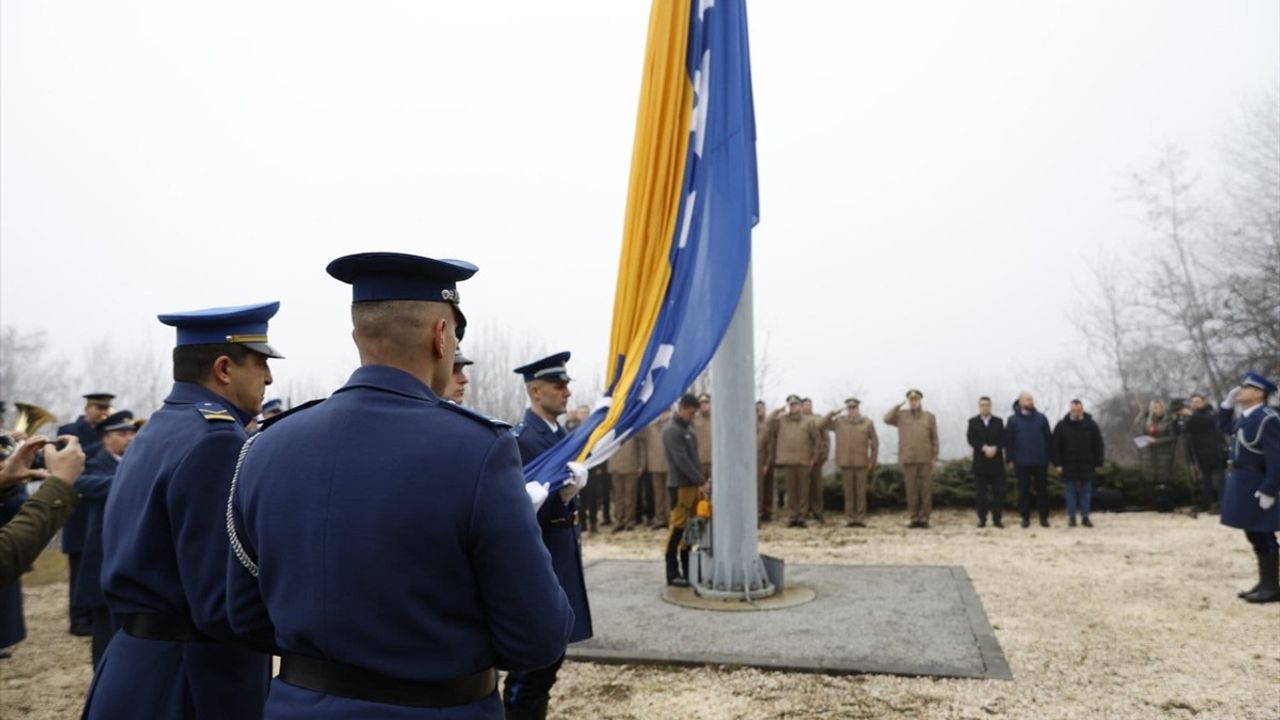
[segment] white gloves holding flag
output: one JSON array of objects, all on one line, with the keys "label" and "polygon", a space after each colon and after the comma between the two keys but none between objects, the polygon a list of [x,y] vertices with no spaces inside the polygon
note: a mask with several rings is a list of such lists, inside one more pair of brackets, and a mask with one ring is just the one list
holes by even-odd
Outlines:
[{"label": "white gloves holding flag", "polygon": [[526,482],[526,489],[532,504],[535,515],[549,496],[547,484],[534,481]]},{"label": "white gloves holding flag", "polygon": [[566,503],[570,501],[583,489],[587,486],[589,473],[585,465],[577,462],[569,462],[566,466],[572,476],[559,491],[560,500]]},{"label": "white gloves holding flag", "polygon": [[1258,500],[1259,506],[1263,511],[1267,511],[1277,503],[1277,497],[1265,494],[1260,491],[1258,491],[1253,494]]}]

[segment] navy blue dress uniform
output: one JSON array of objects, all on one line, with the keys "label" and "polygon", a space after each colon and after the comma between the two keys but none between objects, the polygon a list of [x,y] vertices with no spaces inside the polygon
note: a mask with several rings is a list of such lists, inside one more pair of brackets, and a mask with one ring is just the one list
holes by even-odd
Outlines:
[{"label": "navy blue dress uniform", "polygon": [[[440,398],[418,377],[395,366],[370,364],[356,370],[345,385],[323,402],[301,406],[269,421],[251,441],[234,481],[229,507],[233,554],[227,565],[227,604],[237,633],[271,637],[282,653],[281,674],[271,684],[265,716],[278,719],[327,718],[502,718],[495,668],[529,670],[552,663],[563,654],[573,621],[571,609],[552,572],[527,495],[516,444],[507,426]],[[474,265],[380,252],[335,260],[329,274],[352,284],[356,303],[401,300],[457,302],[456,283],[474,274]]]},{"label": "navy blue dress uniform", "polygon": [[[1218,428],[1231,436],[1231,466],[1222,494],[1220,523],[1243,530],[1257,557],[1259,568],[1259,584],[1239,595],[1250,602],[1280,602],[1280,548],[1277,544],[1276,532],[1280,532],[1280,485],[1280,412],[1264,403],[1247,408],[1237,419],[1233,407],[1220,407],[1218,417]],[[1278,386],[1259,374],[1249,373],[1241,384],[1261,389],[1266,397],[1275,397]],[[1273,501],[1266,510],[1262,506],[1264,497]]]},{"label": "navy blue dress uniform", "polygon": [[[77,598],[81,596],[77,589],[78,579],[81,575],[79,568],[83,551],[87,526],[87,517],[85,508],[83,504],[74,511],[61,531],[61,550],[68,556],[69,578],[69,613],[71,634],[86,636],[91,633],[91,609],[77,604]],[[57,435],[73,435],[77,437],[87,458],[92,458],[101,445],[98,427],[81,414],[74,422],[58,427]],[[116,396],[110,393],[90,393],[82,396],[86,403],[109,407]]]},{"label": "navy blue dress uniform", "polygon": [[[72,599],[73,606],[89,609],[91,616],[92,635],[91,650],[92,665],[97,666],[115,629],[101,586],[101,574],[103,553],[102,531],[106,500],[121,460],[101,445],[96,453],[87,460],[84,471],[74,484],[75,491],[81,495],[80,511],[85,517],[86,529],[81,559],[73,589],[75,595]],[[99,436],[114,431],[135,429],[133,414],[128,409],[112,414],[97,426]]]},{"label": "navy blue dress uniform", "polygon": [[[107,499],[104,522],[102,583],[105,599],[119,627],[97,669],[86,702],[84,718],[256,718],[261,716],[270,670],[270,656],[237,641],[225,609],[226,558],[230,551],[225,530],[225,506],[232,476],[251,415],[202,385],[176,381],[169,395],[137,434],[119,467]],[[177,346],[237,343],[268,357],[281,357],[267,342],[267,322],[278,310],[279,302],[161,315],[160,322],[177,328]]]},{"label": "navy blue dress uniform", "polygon": [[[581,531],[578,525],[579,499],[576,495],[567,503],[562,501],[558,493],[552,493],[537,513],[543,541],[550,554],[555,574],[573,609],[575,621],[569,642],[577,642],[591,638],[593,631],[581,556]],[[550,690],[563,660],[563,656],[552,665],[529,673],[512,672],[508,675],[504,689],[504,700],[508,718],[545,717]],[[522,464],[527,465],[566,436],[566,430],[557,422],[554,427],[528,407],[522,421],[511,431],[518,443]],[[515,369],[527,383],[539,380],[569,382],[566,365],[571,356],[570,352],[562,352]]]}]

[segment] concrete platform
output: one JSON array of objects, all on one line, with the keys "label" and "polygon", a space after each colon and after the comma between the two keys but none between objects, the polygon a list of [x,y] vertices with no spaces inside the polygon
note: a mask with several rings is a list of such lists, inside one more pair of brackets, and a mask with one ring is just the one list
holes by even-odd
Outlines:
[{"label": "concrete platform", "polygon": [[748,666],[776,670],[833,673],[867,673],[1009,680],[1013,677],[966,571],[962,567],[787,565],[787,583],[812,589],[817,597],[803,605],[759,612],[718,612],[682,607],[663,600],[664,571],[662,562],[601,560],[586,566],[586,579],[596,637],[569,647],[568,659],[605,663]]}]

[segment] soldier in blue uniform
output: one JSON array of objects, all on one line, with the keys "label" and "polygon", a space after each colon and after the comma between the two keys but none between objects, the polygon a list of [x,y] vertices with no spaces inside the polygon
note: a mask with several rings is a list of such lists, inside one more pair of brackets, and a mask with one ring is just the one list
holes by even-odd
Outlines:
[{"label": "soldier in blue uniform", "polygon": [[119,626],[98,667],[85,704],[84,718],[204,718],[253,719],[261,716],[270,670],[270,656],[234,636],[226,614],[226,559],[230,551],[225,530],[226,499],[237,458],[246,438],[245,425],[260,412],[265,387],[273,381],[267,359],[281,357],[267,342],[268,321],[278,311],[278,302],[160,315],[160,322],[177,328],[172,391],[138,433],[120,465],[107,498],[103,531],[102,589],[109,608]]},{"label": "soldier in blue uniform", "polygon": [[[86,509],[83,504],[71,516],[62,530],[61,541],[62,552],[67,555],[69,571],[69,605],[70,633],[77,636],[89,636],[92,632],[92,620],[90,608],[76,604],[82,595],[77,588],[87,523]],[[73,435],[78,438],[87,458],[92,458],[98,451],[101,444],[98,427],[112,412],[111,404],[116,395],[97,392],[83,395],[85,402],[83,413],[74,422],[58,427],[58,435]]]},{"label": "soldier in blue uniform", "polygon": [[1280,412],[1267,405],[1268,398],[1275,398],[1277,385],[1256,372],[1247,374],[1239,387],[1233,389],[1221,406],[1218,416],[1218,430],[1232,435],[1231,469],[1223,489],[1220,522],[1225,525],[1243,530],[1256,555],[1259,569],[1259,583],[1253,588],[1238,595],[1250,603],[1267,603],[1280,601],[1280,553],[1276,534],[1280,529],[1280,507],[1276,504],[1280,491]]},{"label": "soldier in blue uniform", "polygon": [[76,481],[73,488],[81,495],[80,511],[85,517],[85,535],[79,571],[73,587],[76,594],[72,604],[90,610],[92,627],[91,660],[93,666],[97,666],[115,629],[101,588],[102,548],[102,525],[106,500],[119,465],[136,431],[132,412],[125,410],[113,413],[96,427],[101,440],[98,451],[87,460],[83,474]]},{"label": "soldier in blue uniform", "polygon": [[[537,514],[543,541],[550,554],[556,575],[573,608],[575,623],[568,642],[577,642],[590,638],[593,633],[582,564],[580,530],[578,526],[579,501],[576,494],[586,485],[587,474],[584,468],[571,463],[575,481],[547,499]],[[523,378],[531,403],[522,420],[512,431],[518,442],[521,459],[525,466],[567,435],[557,418],[566,411],[571,394],[566,364],[571,356],[570,352],[561,352],[515,369]],[[531,672],[513,672],[508,674],[504,689],[504,702],[507,720],[545,718],[551,690],[563,660],[563,656],[548,667]]]},{"label": "soldier in blue uniform", "polygon": [[393,253],[368,253],[338,258],[327,267],[332,276],[352,285],[354,338],[362,363],[346,384],[325,401],[300,406],[269,423],[250,441],[225,502],[232,553],[227,563],[227,604],[233,627],[242,634],[272,638],[282,657],[280,674],[272,683],[266,706],[266,718],[501,719],[502,706],[497,693],[496,668],[526,671],[550,664],[563,654],[574,617],[553,573],[529,502],[516,446],[508,427],[440,397],[452,375],[456,347],[465,327],[456,285],[477,271],[472,264]]}]

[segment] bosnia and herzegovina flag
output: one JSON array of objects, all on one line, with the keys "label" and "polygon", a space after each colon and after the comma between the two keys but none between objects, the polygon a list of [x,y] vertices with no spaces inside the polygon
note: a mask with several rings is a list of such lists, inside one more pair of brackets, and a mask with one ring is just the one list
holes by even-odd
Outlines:
[{"label": "bosnia and herzegovina flag", "polygon": [[609,382],[604,401],[578,429],[524,468],[527,479],[548,483],[554,492],[567,478],[565,463],[578,459],[592,466],[603,462],[631,435],[642,430],[687,389],[710,361],[726,331],[741,296],[750,258],[751,230],[758,220],[754,114],[744,0],[653,0],[632,163],[610,345]]}]

